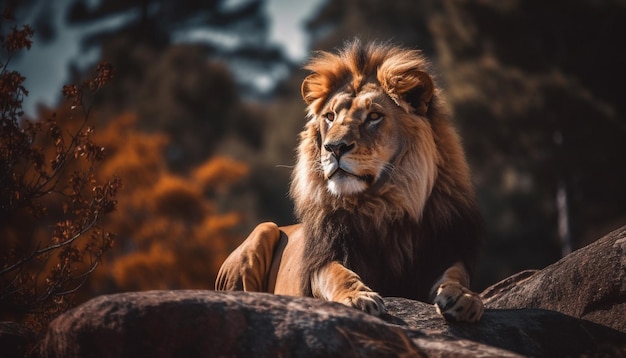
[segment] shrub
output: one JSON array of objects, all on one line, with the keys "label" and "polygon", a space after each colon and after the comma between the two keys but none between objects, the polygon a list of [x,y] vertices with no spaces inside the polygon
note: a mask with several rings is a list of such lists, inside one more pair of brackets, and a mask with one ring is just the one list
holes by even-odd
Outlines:
[{"label": "shrub", "polygon": [[[25,78],[20,73],[7,69],[11,59],[19,50],[31,48],[33,30],[27,25],[20,29],[13,27],[0,41],[6,60],[0,63],[0,320],[10,319],[24,322],[36,329],[44,328],[48,321],[67,309],[72,304],[72,297],[98,265],[102,256],[113,244],[113,235],[99,226],[103,218],[115,209],[115,196],[122,182],[116,177],[103,181],[96,178],[98,166],[104,157],[104,149],[92,141],[94,130],[89,124],[89,116],[94,96],[113,75],[113,67],[105,63],[98,66],[93,77],[78,85],[68,85],[63,88],[63,93],[68,100],[67,106],[59,113],[48,113],[42,120],[28,120],[23,118],[22,101],[28,92],[23,85]],[[5,21],[12,17],[5,13]]]}]

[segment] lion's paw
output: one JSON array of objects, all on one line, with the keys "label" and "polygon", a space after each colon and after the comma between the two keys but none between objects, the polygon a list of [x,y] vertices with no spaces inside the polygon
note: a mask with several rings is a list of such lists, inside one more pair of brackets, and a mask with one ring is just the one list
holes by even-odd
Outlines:
[{"label": "lion's paw", "polygon": [[375,316],[379,316],[387,312],[387,311],[382,298],[378,293],[371,291],[355,291],[340,301],[345,305],[359,309],[367,313]]},{"label": "lion's paw", "polygon": [[437,312],[449,321],[466,322],[475,322],[481,319],[484,309],[483,302],[477,294],[457,283],[444,283],[439,288],[434,303]]}]

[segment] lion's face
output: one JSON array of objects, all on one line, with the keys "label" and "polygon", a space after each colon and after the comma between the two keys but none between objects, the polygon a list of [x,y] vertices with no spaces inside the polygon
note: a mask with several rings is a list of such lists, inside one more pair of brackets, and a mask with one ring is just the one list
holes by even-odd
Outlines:
[{"label": "lion's face", "polygon": [[398,133],[398,122],[394,120],[398,108],[384,91],[377,85],[372,83],[363,87],[356,96],[349,88],[339,91],[330,98],[322,109],[318,117],[320,132],[320,162],[329,192],[335,195],[352,195],[364,191],[393,170],[393,159],[398,153],[401,146],[401,139]]},{"label": "lion's face", "polygon": [[290,192],[298,215],[309,209],[312,213],[341,208],[351,210],[358,209],[368,216],[375,216],[383,212],[388,218],[406,215],[418,219],[436,180],[440,158],[435,138],[441,135],[433,125],[433,119],[440,115],[436,106],[437,96],[433,81],[427,73],[427,64],[418,52],[383,46],[362,47],[357,44],[338,54],[322,52],[306,67],[313,72],[302,83],[302,95],[308,106],[308,121],[302,134]]}]

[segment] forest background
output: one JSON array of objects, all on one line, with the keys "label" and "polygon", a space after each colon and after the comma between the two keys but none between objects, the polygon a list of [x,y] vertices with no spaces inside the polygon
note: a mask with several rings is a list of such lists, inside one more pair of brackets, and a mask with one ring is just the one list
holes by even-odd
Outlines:
[{"label": "forest background", "polygon": [[[542,268],[626,222],[626,102],[622,100],[626,58],[619,39],[626,26],[626,2],[622,1],[410,0],[320,0],[303,22],[305,56],[294,56],[269,38],[271,21],[264,0],[147,0],[65,1],[23,0],[0,5],[14,5],[15,22],[3,21],[2,30],[29,22],[35,32],[34,41],[45,43],[62,36],[55,20],[86,33],[77,44],[80,56],[71,59],[66,83],[81,82],[102,59],[114,67],[114,78],[97,91],[89,110],[90,140],[105,149],[92,174],[95,182],[120,177],[115,209],[98,220],[101,231],[114,234],[100,264],[72,295],[77,303],[101,294],[138,290],[198,288],[211,290],[219,265],[258,223],[270,220],[282,225],[293,223],[292,205],[287,194],[298,134],[304,124],[304,105],[300,96],[300,83],[307,73],[300,68],[312,50],[331,50],[358,35],[362,40],[390,40],[403,46],[419,48],[432,60],[438,83],[444,90],[465,145],[486,226],[486,236],[473,287],[477,291],[523,269]],[[44,219],[28,210],[13,211],[0,218],[0,267],[11,266],[10,250],[28,253],[54,235],[54,225],[67,214],[53,198],[39,204],[49,208]],[[79,128],[71,104],[56,98],[58,105],[39,105],[20,120],[41,123],[54,116],[62,128]],[[22,317],[7,304],[16,287],[9,290],[0,291],[0,318]],[[51,58],[29,58],[46,71]],[[22,63],[30,52],[24,50],[12,63]]]}]

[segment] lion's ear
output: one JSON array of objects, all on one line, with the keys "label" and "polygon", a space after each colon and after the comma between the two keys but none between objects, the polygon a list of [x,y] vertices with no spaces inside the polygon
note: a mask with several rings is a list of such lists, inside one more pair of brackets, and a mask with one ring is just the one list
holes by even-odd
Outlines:
[{"label": "lion's ear", "polygon": [[301,88],[301,94],[304,101],[309,106],[313,101],[326,95],[327,91],[323,84],[320,80],[320,75],[316,74],[309,75],[303,80]]},{"label": "lion's ear", "polygon": [[395,75],[386,80],[385,86],[390,96],[397,102],[401,100],[409,104],[415,113],[419,115],[426,115],[434,93],[434,84],[432,79],[427,73],[415,69],[411,69],[399,75]]}]

